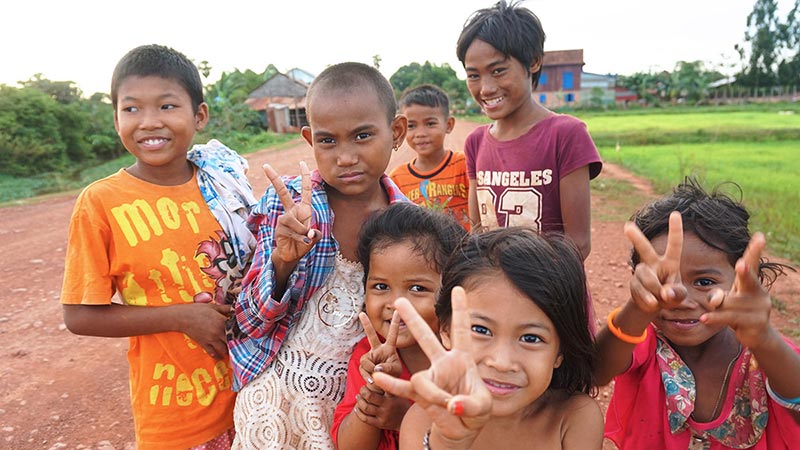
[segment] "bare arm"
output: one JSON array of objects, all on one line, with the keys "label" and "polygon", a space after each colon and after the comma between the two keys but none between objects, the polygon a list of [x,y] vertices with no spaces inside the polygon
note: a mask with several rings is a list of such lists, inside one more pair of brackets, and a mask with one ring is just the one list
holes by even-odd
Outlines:
[{"label": "bare arm", "polygon": [[376,449],[380,441],[382,430],[364,422],[357,417],[355,408],[343,420],[338,431],[336,444],[339,450],[347,450],[351,449],[356,450]]},{"label": "bare arm", "polygon": [[591,250],[591,218],[589,176],[589,167],[586,165],[564,176],[560,181],[560,203],[565,235],[572,239],[580,251],[583,261],[587,258]]},{"label": "bare arm", "polygon": [[471,230],[479,230],[481,226],[481,218],[479,213],[477,197],[477,185],[475,179],[469,179],[468,196],[468,213],[471,224]]},{"label": "bare arm", "polygon": [[214,358],[221,359],[227,355],[227,347],[225,333],[225,324],[231,309],[230,305],[219,305],[211,303],[187,303],[161,307],[145,307],[113,304],[107,305],[83,305],[67,304],[63,305],[63,315],[65,324],[71,332],[81,335],[105,337],[126,337],[175,331],[185,333]]},{"label": "bare arm", "polygon": [[[659,255],[648,240],[634,223],[625,224],[625,235],[632,243],[642,261],[636,267],[630,282],[631,299],[627,302],[613,320],[613,324],[624,334],[632,337],[641,336],[649,324],[663,307],[680,304],[687,295],[687,291],[681,283],[679,268],[683,242],[682,220],[679,213],[675,212],[670,215],[666,249],[664,255]],[[596,383],[600,386],[608,384],[613,378],[626,370],[630,366],[635,345],[625,342],[613,334],[606,323],[597,336],[598,363],[595,369]]]}]

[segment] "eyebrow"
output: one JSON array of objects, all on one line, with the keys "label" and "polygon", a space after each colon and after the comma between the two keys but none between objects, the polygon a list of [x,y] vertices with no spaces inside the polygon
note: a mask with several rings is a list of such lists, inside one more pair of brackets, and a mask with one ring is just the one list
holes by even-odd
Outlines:
[{"label": "eyebrow", "polygon": [[[157,97],[157,100],[163,100],[169,98],[179,98],[179,95],[171,92],[167,92]],[[140,98],[128,95],[121,98],[120,97],[120,101],[128,101],[137,100]]]},{"label": "eyebrow", "polygon": [[[520,329],[528,329],[532,328],[544,330],[552,333],[552,329],[543,323],[541,322],[530,322],[528,323],[521,324]],[[497,321],[492,319],[487,316],[477,313],[473,313],[469,315],[473,319],[479,319],[486,322],[496,325]]]}]

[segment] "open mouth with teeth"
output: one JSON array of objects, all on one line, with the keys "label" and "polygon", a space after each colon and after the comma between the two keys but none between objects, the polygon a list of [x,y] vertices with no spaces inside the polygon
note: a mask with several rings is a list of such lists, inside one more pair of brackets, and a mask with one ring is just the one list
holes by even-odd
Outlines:
[{"label": "open mouth with teeth", "polygon": [[485,99],[481,102],[487,107],[493,107],[497,105],[503,101],[505,97],[498,97],[496,98],[489,99]]}]

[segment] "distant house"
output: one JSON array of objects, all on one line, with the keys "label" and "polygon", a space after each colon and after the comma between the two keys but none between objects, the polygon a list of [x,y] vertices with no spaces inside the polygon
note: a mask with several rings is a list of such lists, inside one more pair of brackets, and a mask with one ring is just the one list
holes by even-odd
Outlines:
[{"label": "distant house", "polygon": [[583,62],[583,49],[546,51],[543,60],[543,64],[538,87],[534,94],[537,96],[539,102],[549,108],[554,108],[580,101],[581,82]]},{"label": "distant house", "polygon": [[267,80],[250,94],[245,102],[251,109],[261,113],[264,126],[271,131],[278,133],[298,133],[302,127],[307,125],[305,97],[310,83],[315,76],[296,67],[285,74],[277,73]]},{"label": "distant house", "polygon": [[614,104],[616,100],[616,94],[615,90],[616,84],[616,76],[610,74],[604,75],[587,72],[582,72],[581,79],[580,93],[579,97],[582,104],[586,104],[598,106]]}]

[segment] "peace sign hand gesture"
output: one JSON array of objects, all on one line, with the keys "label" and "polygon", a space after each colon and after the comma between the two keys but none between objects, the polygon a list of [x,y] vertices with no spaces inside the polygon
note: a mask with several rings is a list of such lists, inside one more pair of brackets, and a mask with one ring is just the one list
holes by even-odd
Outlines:
[{"label": "peace sign hand gesture", "polygon": [[733,329],[738,340],[745,346],[752,349],[756,348],[768,337],[770,324],[769,319],[771,308],[771,300],[768,292],[761,283],[758,277],[758,270],[761,258],[761,254],[765,246],[765,239],[763,233],[754,233],[743,255],[737,262],[735,266],[735,278],[732,288],[727,292],[717,288],[712,294],[708,303],[713,310],[699,317],[701,321],[709,325],[728,325]]},{"label": "peace sign hand gesture", "polygon": [[318,230],[311,228],[311,222],[313,215],[313,210],[311,205],[312,191],[312,185],[310,171],[306,163],[301,160],[300,167],[302,184],[301,193],[301,201],[297,204],[278,173],[268,164],[264,164],[263,168],[285,210],[284,214],[278,218],[275,233],[276,248],[273,253],[273,257],[286,264],[293,265],[303,257],[321,238],[321,234]]},{"label": "peace sign hand gesture", "polygon": [[396,310],[391,320],[388,335],[382,343],[364,311],[359,314],[359,318],[363,326],[370,345],[371,350],[363,355],[360,360],[360,372],[367,384],[360,389],[354,409],[356,415],[363,422],[380,429],[399,430],[404,416],[411,404],[407,399],[387,393],[374,383],[372,376],[376,371],[388,374],[394,377],[399,377],[403,371],[399,356],[396,351],[396,344],[400,320]]},{"label": "peace sign hand gesture", "polygon": [[452,292],[452,320],[449,334],[452,348],[446,351],[427,324],[419,315],[407,299],[401,298],[395,302],[395,307],[412,334],[431,362],[430,368],[413,375],[410,381],[401,380],[382,373],[374,373],[373,377],[376,383],[388,392],[412,399],[424,409],[432,419],[437,433],[451,445],[467,448],[474,441],[481,429],[489,421],[492,405],[492,396],[484,384],[471,353],[471,330],[464,289],[460,287],[455,287]]},{"label": "peace sign hand gesture", "polygon": [[680,264],[683,242],[683,232],[681,216],[679,212],[674,211],[670,214],[666,248],[663,255],[659,255],[647,238],[633,222],[625,223],[624,233],[633,245],[640,258],[640,263],[636,265],[630,284],[631,295],[637,307],[644,313],[653,314],[662,309],[669,309],[677,307],[688,295],[687,289],[681,284]]}]

